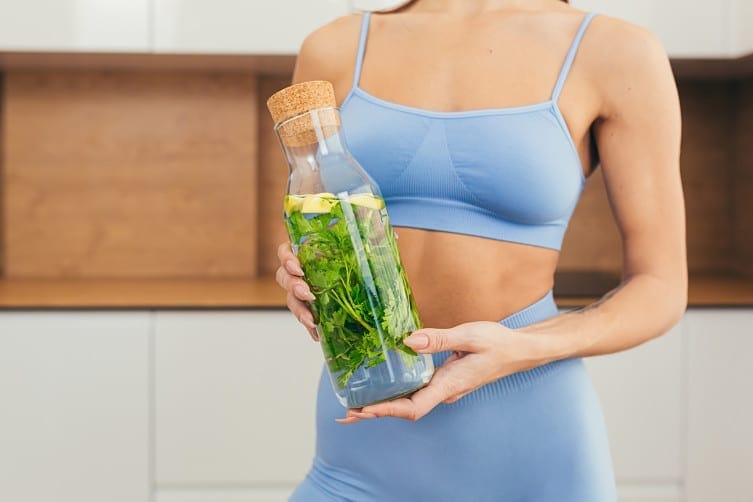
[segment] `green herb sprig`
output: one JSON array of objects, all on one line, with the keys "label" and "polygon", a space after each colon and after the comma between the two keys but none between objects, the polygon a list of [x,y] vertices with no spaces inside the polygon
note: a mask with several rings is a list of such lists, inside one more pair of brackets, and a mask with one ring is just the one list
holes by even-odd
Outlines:
[{"label": "green herb sprig", "polygon": [[[367,204],[359,204],[332,196],[319,196],[313,210],[300,200],[301,195],[288,197],[298,197],[298,201],[286,200],[286,224],[291,241],[304,271],[304,278],[309,285],[315,298],[311,305],[321,338],[324,355],[330,370],[336,376],[339,387],[343,388],[360,367],[372,367],[384,362],[387,351],[398,351],[408,365],[418,362],[418,355],[403,343],[405,337],[421,326],[404,271],[399,259],[397,244],[382,200],[374,195],[364,200]],[[364,202],[362,194],[359,201]]]}]

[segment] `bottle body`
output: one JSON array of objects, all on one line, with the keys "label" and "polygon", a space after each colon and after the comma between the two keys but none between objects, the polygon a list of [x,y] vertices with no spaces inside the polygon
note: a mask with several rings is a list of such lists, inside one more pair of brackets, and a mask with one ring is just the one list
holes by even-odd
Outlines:
[{"label": "bottle body", "polygon": [[346,407],[353,408],[410,394],[428,383],[434,371],[431,356],[417,354],[403,343],[404,338],[421,326],[408,281],[400,260],[397,244],[388,213],[378,187],[345,149],[339,137],[339,115],[335,108],[313,110],[289,120],[301,120],[316,130],[316,143],[296,145],[285,141],[284,122],[276,127],[291,168],[284,206],[285,223],[293,249],[304,271],[304,278],[316,298],[310,303],[333,388],[340,402]]}]

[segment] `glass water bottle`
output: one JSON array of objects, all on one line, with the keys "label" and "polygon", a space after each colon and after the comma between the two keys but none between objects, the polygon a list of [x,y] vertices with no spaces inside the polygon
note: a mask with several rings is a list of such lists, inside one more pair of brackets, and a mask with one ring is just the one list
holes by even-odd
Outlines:
[{"label": "glass water bottle", "polygon": [[301,264],[306,281],[315,297],[310,303],[333,388],[339,400],[345,407],[354,408],[410,394],[428,383],[434,370],[431,356],[417,354],[403,343],[405,337],[421,327],[413,297],[400,260],[395,238],[379,188],[349,153],[342,140],[340,130],[341,124],[332,86],[329,82],[311,81],[288,87],[273,95],[267,103],[276,125],[275,130],[285,153],[290,169],[284,205],[284,219],[293,250]]}]

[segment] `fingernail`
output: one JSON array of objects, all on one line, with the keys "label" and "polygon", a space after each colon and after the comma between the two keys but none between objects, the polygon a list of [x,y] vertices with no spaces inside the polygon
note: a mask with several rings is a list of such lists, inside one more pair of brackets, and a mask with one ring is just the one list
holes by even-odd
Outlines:
[{"label": "fingernail", "polygon": [[429,344],[429,339],[427,335],[418,333],[420,334],[413,334],[405,339],[405,344],[415,350],[427,348]]},{"label": "fingernail", "polygon": [[304,275],[304,271],[302,269],[299,264],[294,261],[289,261],[288,263],[290,268],[292,272],[298,275],[302,276]]},{"label": "fingernail", "polygon": [[314,299],[313,294],[309,291],[303,286],[302,285],[298,285],[294,287],[294,291],[297,297],[302,298],[309,300],[313,300]]},{"label": "fingernail", "polygon": [[336,422],[342,424],[351,424],[357,422],[359,419],[355,417],[347,417],[345,418],[339,418],[335,419]]}]

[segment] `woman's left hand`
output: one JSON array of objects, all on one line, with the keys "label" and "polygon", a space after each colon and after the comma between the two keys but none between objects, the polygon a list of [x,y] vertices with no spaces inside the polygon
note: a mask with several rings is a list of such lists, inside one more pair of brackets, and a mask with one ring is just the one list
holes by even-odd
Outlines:
[{"label": "woman's left hand", "polygon": [[405,343],[419,354],[429,354],[446,351],[453,351],[447,360],[436,369],[432,379],[428,385],[408,397],[367,406],[360,409],[349,409],[340,423],[351,424],[361,420],[391,416],[415,421],[427,414],[440,403],[452,403],[481,386],[513,373],[530,369],[549,361],[544,357],[546,336],[508,329],[499,323],[482,321],[466,323],[447,329],[433,329],[429,328],[418,330],[405,339]]}]

